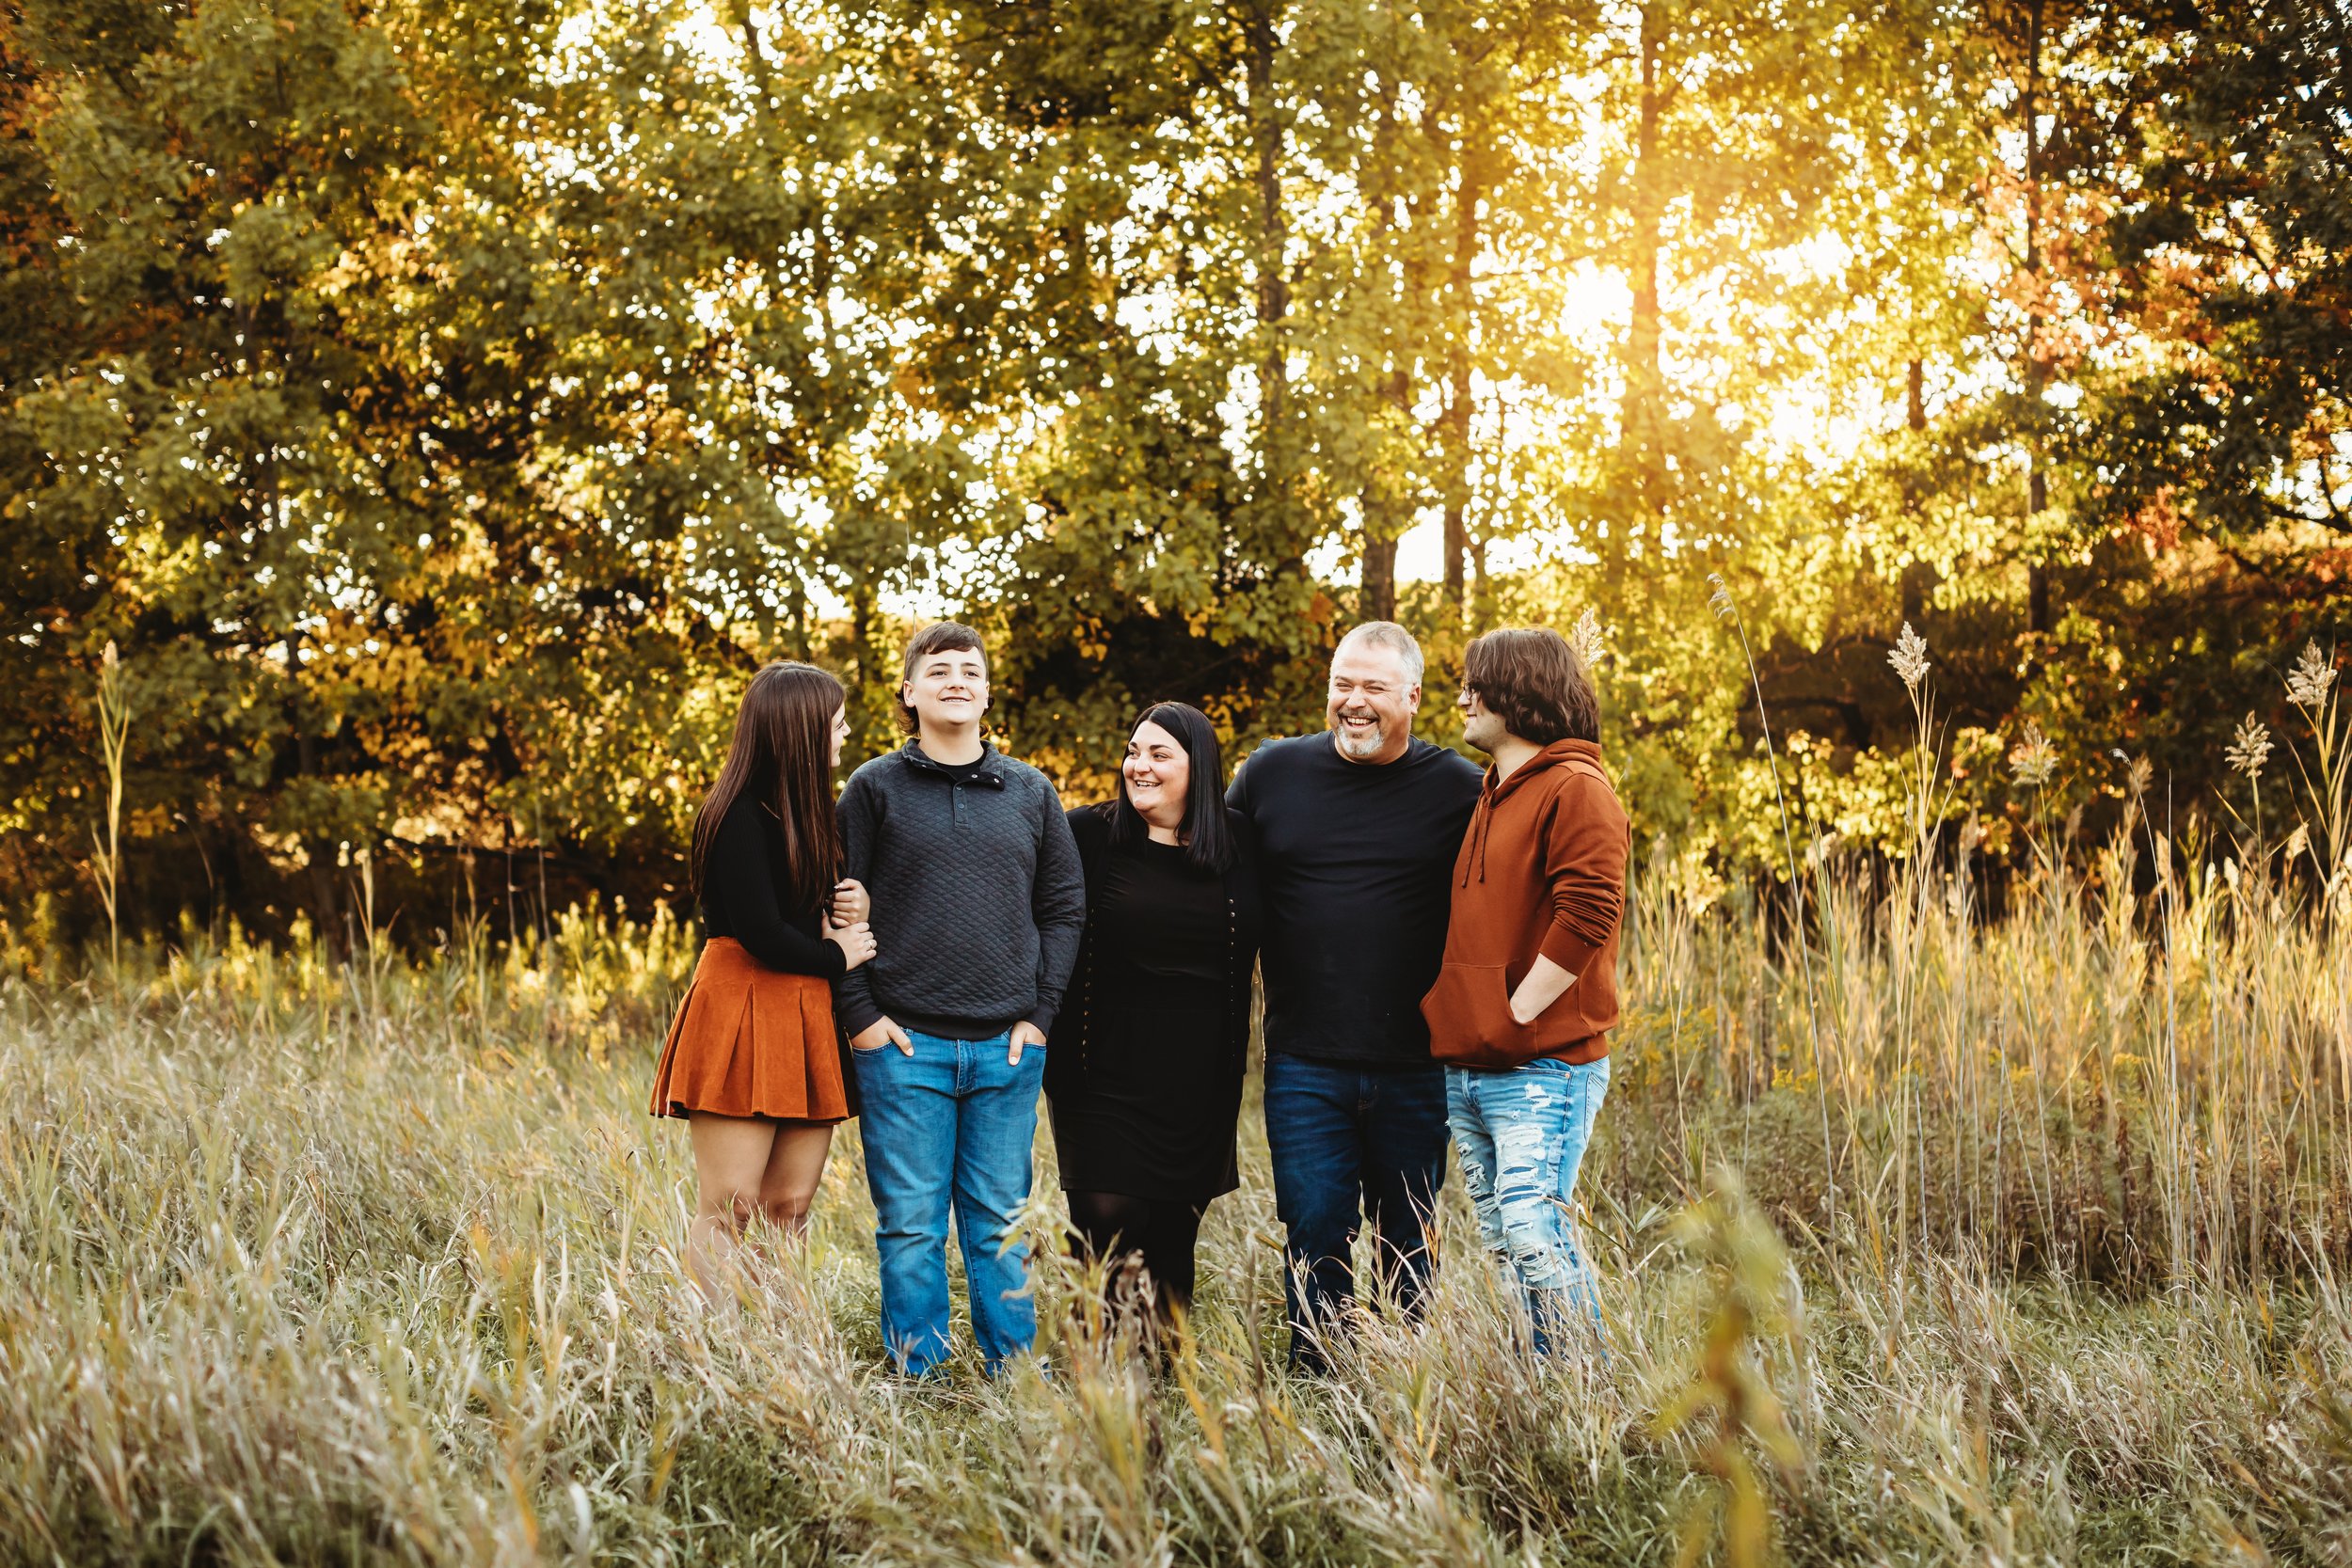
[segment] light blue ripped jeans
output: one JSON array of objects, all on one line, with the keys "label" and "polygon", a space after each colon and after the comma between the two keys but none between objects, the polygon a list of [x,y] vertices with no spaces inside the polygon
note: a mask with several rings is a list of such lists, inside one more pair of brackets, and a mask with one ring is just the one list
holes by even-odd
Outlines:
[{"label": "light blue ripped jeans", "polygon": [[1580,1309],[1597,1335],[1601,1325],[1592,1267],[1577,1238],[1572,1191],[1610,1081],[1610,1061],[1605,1057],[1585,1065],[1543,1058],[1510,1069],[1447,1067],[1448,1119],[1483,1241],[1521,1291],[1538,1354],[1548,1353]]}]

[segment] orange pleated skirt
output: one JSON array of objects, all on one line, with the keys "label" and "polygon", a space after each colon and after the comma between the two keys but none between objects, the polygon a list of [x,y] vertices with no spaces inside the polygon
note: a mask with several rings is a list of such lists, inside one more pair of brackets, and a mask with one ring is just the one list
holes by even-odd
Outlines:
[{"label": "orange pleated skirt", "polygon": [[665,1042],[653,1090],[651,1113],[660,1117],[684,1117],[695,1112],[793,1121],[838,1122],[853,1114],[828,982],[818,977],[767,970],[732,938],[707,941]]}]

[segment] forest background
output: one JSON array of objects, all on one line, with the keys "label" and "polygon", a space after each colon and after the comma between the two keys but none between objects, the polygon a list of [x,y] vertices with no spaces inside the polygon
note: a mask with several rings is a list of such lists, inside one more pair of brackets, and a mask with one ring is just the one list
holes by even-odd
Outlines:
[{"label": "forest background", "polygon": [[[1610,750],[1645,843],[1701,898],[1770,864],[1779,837],[1755,691],[1707,579],[1721,576],[1753,641],[1799,836],[1899,847],[1914,708],[1886,657],[1905,621],[1933,648],[1952,774],[1931,809],[1998,865],[2026,813],[2119,812],[2135,756],[2186,817],[2258,810],[2224,747],[2244,715],[2280,721],[2287,665],[2312,637],[2332,661],[2352,563],[2352,187],[2344,6],[2329,0],[1084,0],[943,4],[5,0],[0,25],[0,903],[53,936],[192,920],[421,936],[469,911],[511,925],[593,892],[637,908],[680,892],[679,846],[749,671],[777,656],[818,658],[853,683],[852,760],[893,743],[886,705],[907,620],[954,610],[993,637],[1001,738],[1080,796],[1101,791],[1140,702],[1194,700],[1240,743],[1319,722],[1323,659],[1351,619],[1397,615],[1432,648],[1423,733],[1450,739],[1451,676],[1466,636],[1504,622],[1596,620]],[[2002,758],[2022,744],[2040,786],[2026,800]]]}]

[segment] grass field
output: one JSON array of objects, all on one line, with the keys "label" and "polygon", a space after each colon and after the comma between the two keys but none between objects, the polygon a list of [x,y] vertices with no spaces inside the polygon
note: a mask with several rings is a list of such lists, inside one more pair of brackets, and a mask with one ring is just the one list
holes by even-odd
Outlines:
[{"label": "grass field", "polygon": [[1534,1370],[1508,1354],[1503,1315],[1451,1188],[1441,1296],[1424,1331],[1375,1323],[1327,1384],[1281,1377],[1278,1236],[1255,1104],[1245,1116],[1245,1188],[1211,1212],[1196,1336],[1159,1376],[1085,1323],[1086,1284],[1061,1262],[1039,1270],[1049,1373],[910,1387],[882,1374],[868,1210],[853,1133],[837,1145],[807,1250],[762,1267],[733,1307],[699,1311],[679,1273],[689,1171],[683,1131],[643,1114],[653,1050],[692,953],[688,931],[579,916],[513,950],[459,939],[424,961],[183,939],[69,982],[17,949],[0,990],[0,1561],[734,1561],[1278,1563],[1770,1560],[1860,1562],[2352,1562],[2352,985],[2345,945],[2247,884],[2184,880],[2171,899],[2103,901],[2062,879],[1990,931],[1953,917],[1964,899],[1827,900],[1810,976],[1773,964],[1753,916],[1695,913],[1650,875],[1635,898],[1616,1077],[1583,1187],[1613,1323],[1611,1360]]}]

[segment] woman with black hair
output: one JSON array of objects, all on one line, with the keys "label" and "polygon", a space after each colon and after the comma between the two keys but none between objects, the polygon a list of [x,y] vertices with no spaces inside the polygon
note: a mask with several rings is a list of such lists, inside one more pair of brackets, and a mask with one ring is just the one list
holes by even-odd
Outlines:
[{"label": "woman with black hair", "polygon": [[876,954],[865,889],[842,878],[843,851],[830,780],[847,733],[844,688],[831,673],[807,664],[777,661],[755,673],[741,701],[727,757],[694,822],[689,864],[707,939],[657,1067],[651,1114],[688,1119],[699,1191],[687,1250],[690,1273],[707,1297],[750,1219],[763,1217],[791,1238],[803,1233],[835,1126],[857,1109],[839,1047],[831,987]]},{"label": "woman with black hair", "polygon": [[1137,1262],[1156,1318],[1165,1321],[1190,1308],[1196,1239],[1208,1202],[1238,1186],[1235,1140],[1250,1029],[1251,983],[1261,926],[1253,858],[1225,800],[1218,744],[1207,717],[1189,705],[1165,702],[1146,710],[1131,733],[1117,800],[1067,814],[1085,870],[1088,917],[1080,956],[1050,1042],[1045,1082],[1063,1185],[1079,1245],[1106,1267],[1114,1292]]}]

